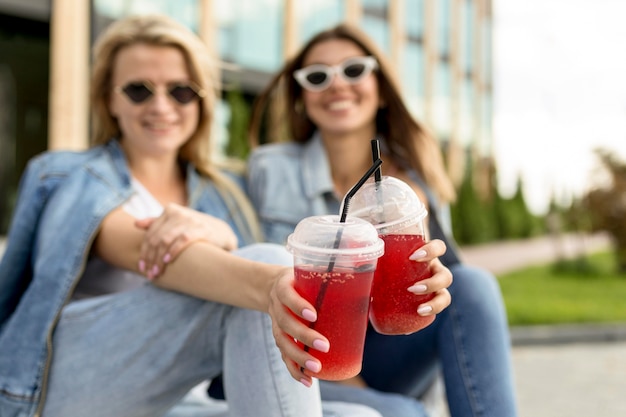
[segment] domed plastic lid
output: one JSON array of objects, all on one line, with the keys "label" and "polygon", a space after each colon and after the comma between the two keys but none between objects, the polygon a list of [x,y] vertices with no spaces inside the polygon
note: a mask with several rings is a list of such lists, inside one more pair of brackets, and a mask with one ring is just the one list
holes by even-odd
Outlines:
[{"label": "domed plastic lid", "polygon": [[412,226],[423,220],[427,216],[427,211],[424,205],[411,187],[402,180],[389,176],[383,176],[378,184],[372,177],[358,190],[349,202],[348,212],[350,216],[358,217],[367,221],[374,225],[379,234],[385,234]]},{"label": "domed plastic lid", "polygon": [[384,249],[384,242],[378,237],[378,233],[373,225],[364,220],[347,215],[346,221],[341,223],[339,215],[325,215],[308,217],[300,221],[292,234],[288,236],[287,245],[288,250],[298,256],[302,256],[313,259],[325,260],[331,257],[349,257],[355,260],[371,260],[382,256]]}]

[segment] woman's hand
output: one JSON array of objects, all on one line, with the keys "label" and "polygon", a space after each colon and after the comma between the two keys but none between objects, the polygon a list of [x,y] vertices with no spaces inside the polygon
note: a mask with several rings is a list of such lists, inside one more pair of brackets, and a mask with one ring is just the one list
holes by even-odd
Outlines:
[{"label": "woman's hand", "polygon": [[408,289],[412,293],[420,295],[435,293],[434,298],[418,307],[418,314],[422,316],[426,316],[438,314],[451,304],[451,297],[447,288],[452,284],[453,279],[452,274],[449,269],[442,264],[438,257],[444,254],[446,250],[446,245],[442,240],[434,239],[427,243],[411,255],[410,259],[417,262],[428,262],[432,277],[417,282]]},{"label": "woman's hand", "polygon": [[329,340],[296,318],[297,316],[309,322],[316,322],[317,314],[313,306],[296,292],[294,285],[293,268],[285,268],[275,282],[270,292],[270,302],[268,310],[272,320],[272,329],[276,344],[281,352],[283,360],[293,378],[299,381],[306,386],[312,386],[312,376],[321,370],[321,362],[296,344],[296,340],[314,349],[324,352],[328,352],[330,348]]},{"label": "woman's hand", "polygon": [[150,279],[156,278],[164,269],[166,264],[170,262],[188,246],[193,242],[204,241],[228,251],[236,249],[237,245],[237,237],[229,225],[222,220],[189,208],[175,204],[168,204],[160,217],[142,219],[135,222],[136,226],[146,231],[141,247],[138,269]]}]

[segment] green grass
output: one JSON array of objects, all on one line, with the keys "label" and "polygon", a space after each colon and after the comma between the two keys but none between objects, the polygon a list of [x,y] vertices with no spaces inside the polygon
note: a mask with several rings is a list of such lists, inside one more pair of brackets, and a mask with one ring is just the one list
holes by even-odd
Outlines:
[{"label": "green grass", "polygon": [[605,252],[591,255],[584,259],[579,259],[541,266],[533,267],[498,276],[504,298],[510,325],[562,324],[567,323],[626,323],[626,275],[620,275],[615,272],[615,263],[612,254]]}]

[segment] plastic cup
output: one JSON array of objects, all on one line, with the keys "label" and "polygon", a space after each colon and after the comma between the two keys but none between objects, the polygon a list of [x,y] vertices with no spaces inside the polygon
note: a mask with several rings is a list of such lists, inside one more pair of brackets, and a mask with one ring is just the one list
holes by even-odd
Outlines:
[{"label": "plastic cup", "polygon": [[[328,380],[340,380],[350,378],[358,374],[362,366],[363,349],[368,320],[371,287],[378,258],[383,254],[384,243],[378,236],[376,229],[366,221],[348,216],[344,222],[340,222],[340,216],[328,215],[308,217],[299,222],[292,234],[288,237],[287,248],[294,256],[295,290],[316,308],[318,317],[316,322],[311,323],[301,320],[328,338],[330,345],[330,351],[325,353],[312,349],[308,351],[322,362],[322,369],[315,377]],[[298,342],[303,349],[308,349]]]},{"label": "plastic cup", "polygon": [[432,275],[427,264],[410,260],[409,256],[426,243],[424,222],[427,212],[424,205],[409,185],[395,177],[383,176],[379,183],[370,178],[351,200],[349,206],[351,216],[359,217],[373,224],[385,244],[385,252],[378,262],[371,293],[372,297],[369,316],[374,329],[381,334],[392,335],[413,333],[431,324],[436,316],[420,316],[417,312],[419,305],[433,298],[435,294],[417,295],[406,290],[415,283]]}]

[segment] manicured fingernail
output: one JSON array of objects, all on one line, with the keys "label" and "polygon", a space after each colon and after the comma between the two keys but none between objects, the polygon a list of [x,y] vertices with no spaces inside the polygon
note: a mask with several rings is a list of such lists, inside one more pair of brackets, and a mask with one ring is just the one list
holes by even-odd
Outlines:
[{"label": "manicured fingernail", "polygon": [[408,291],[415,293],[425,293],[427,290],[427,286],[422,284],[415,284],[407,289],[410,290]]},{"label": "manicured fingernail", "polygon": [[305,368],[315,373],[318,373],[321,369],[321,364],[315,361],[311,360],[307,360],[305,363]]},{"label": "manicured fingernail", "polygon": [[416,251],[408,258],[411,260],[417,260],[422,259],[427,256],[427,252],[425,250],[421,249],[420,249]]},{"label": "manicured fingernail", "polygon": [[419,315],[427,315],[427,314],[432,312],[433,310],[432,306],[428,305],[423,305],[419,307],[417,311]]},{"label": "manicured fingernail", "polygon": [[139,260],[138,265],[139,270],[142,274],[143,273],[145,272],[145,261],[143,260]]},{"label": "manicured fingernail", "polygon": [[308,388],[310,388],[312,386],[312,382],[309,380],[301,377],[300,382]]},{"label": "manicured fingernail", "polygon": [[171,258],[171,255],[168,253],[166,253],[163,257],[163,262],[166,263],[170,262]]},{"label": "manicured fingernail", "polygon": [[158,265],[154,265],[151,270],[152,276],[154,277],[158,276],[159,272],[159,268]]},{"label": "manicured fingernail", "polygon": [[315,312],[309,309],[305,309],[307,308],[303,309],[302,314],[303,318],[311,322],[315,322],[317,320],[317,316]]},{"label": "manicured fingernail", "polygon": [[313,343],[313,347],[317,350],[325,353],[328,352],[330,347],[328,342],[325,341],[320,339],[316,339]]}]

